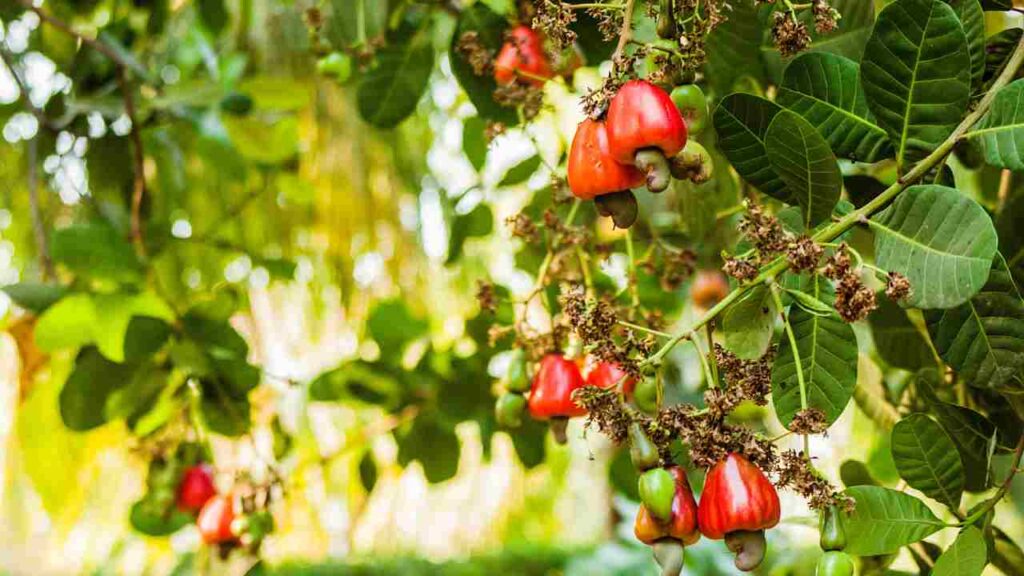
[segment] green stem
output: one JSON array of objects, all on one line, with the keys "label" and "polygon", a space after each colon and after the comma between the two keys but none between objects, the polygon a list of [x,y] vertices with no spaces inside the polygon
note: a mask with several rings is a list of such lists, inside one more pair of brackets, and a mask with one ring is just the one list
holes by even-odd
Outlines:
[{"label": "green stem", "polygon": [[673,335],[669,333],[646,327],[627,321],[620,320],[616,322],[622,326],[635,330],[661,337],[667,338],[671,338]]},{"label": "green stem", "polygon": [[636,259],[631,230],[626,228],[626,245],[629,262],[629,267],[628,284],[631,295],[632,307],[630,312],[631,316],[639,310],[640,303],[639,294],[637,286],[636,267]]},{"label": "green stem", "polygon": [[995,496],[986,501],[985,505],[980,508],[964,520],[957,525],[959,526],[967,526],[976,522],[996,506],[1008,492],[1017,473],[1020,469],[1020,465],[1024,454],[1024,436],[1022,436],[1018,442],[1014,455],[1013,462],[1007,477],[999,488]]},{"label": "green stem", "polygon": [[690,335],[690,339],[696,349],[700,362],[703,374],[709,388],[717,388],[717,382],[714,378],[712,373],[706,356],[699,343],[700,339],[699,334],[695,332]]},{"label": "green stem", "polygon": [[776,306],[780,313],[783,313],[784,327],[791,349],[793,356],[800,393],[801,410],[807,410],[808,403],[805,378],[803,372],[802,363],[797,345],[797,341],[787,314],[783,312],[784,308],[777,284],[771,281],[770,286],[770,291]]}]

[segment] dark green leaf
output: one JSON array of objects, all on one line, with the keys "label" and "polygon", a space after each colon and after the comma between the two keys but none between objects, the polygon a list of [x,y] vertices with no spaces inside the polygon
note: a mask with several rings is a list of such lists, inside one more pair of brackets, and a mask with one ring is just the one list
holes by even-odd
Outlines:
[{"label": "dark green leaf", "polygon": [[128,383],[132,376],[134,367],[109,361],[100,354],[97,349],[91,347],[83,350],[76,359],[74,369],[69,376],[60,394],[60,412],[63,421],[68,428],[75,431],[86,431],[102,425],[107,421],[104,408],[111,394]]},{"label": "dark green leaf", "polygon": [[380,302],[374,307],[367,321],[367,329],[370,335],[377,343],[380,349],[382,357],[395,359],[405,344],[424,335],[428,328],[428,324],[424,319],[413,316],[403,301],[395,299]]},{"label": "dark green leaf", "polygon": [[251,426],[250,409],[250,404],[247,397],[243,396],[239,398],[225,382],[218,378],[207,378],[200,381],[202,399],[200,405],[200,411],[206,425],[211,431],[225,436],[236,437],[248,432]]},{"label": "dark green leaf", "polygon": [[973,387],[1022,389],[1021,371],[1024,366],[1024,299],[1014,282],[1002,256],[997,254],[987,281],[979,292],[962,305],[948,310],[933,310],[925,313],[928,328],[940,356]]},{"label": "dark green leaf", "polygon": [[141,360],[156,353],[167,341],[171,333],[171,327],[164,321],[160,319],[146,316],[133,316],[129,322],[124,339],[124,355],[126,361]]},{"label": "dark green leaf", "polygon": [[407,23],[394,33],[389,35],[387,46],[377,53],[375,66],[362,79],[357,94],[358,106],[361,116],[369,123],[380,128],[393,128],[414,112],[417,104],[425,91],[433,69],[434,57],[431,34],[431,19],[424,17],[417,25]]},{"label": "dark green leaf", "polygon": [[367,450],[360,459],[358,467],[360,480],[362,485],[367,492],[371,492],[376,484],[378,477],[377,465],[373,457],[372,451]]},{"label": "dark green leaf", "polygon": [[223,0],[197,0],[197,7],[199,11],[200,19],[215,37],[221,33],[229,21],[229,15]]},{"label": "dark green leaf", "polygon": [[792,197],[801,206],[805,228],[811,228],[830,218],[841,193],[842,177],[835,157],[825,140],[809,122],[795,112],[784,110],[775,115],[765,135],[765,146],[771,167],[784,183]]},{"label": "dark green leaf", "polygon": [[998,239],[990,218],[979,204],[951,188],[934,185],[919,185],[906,189],[889,208],[871,218],[870,225],[876,235],[875,256],[877,265],[886,270],[901,273],[909,279],[913,291],[904,305],[922,308],[952,308],[965,302],[984,286],[997,248]]},{"label": "dark green leaf", "polygon": [[459,41],[466,33],[475,32],[482,46],[496,54],[504,42],[504,33],[507,26],[506,20],[493,12],[484,4],[478,3],[461,11],[449,54],[453,74],[468,96],[481,118],[511,125],[518,124],[518,116],[514,108],[501,106],[494,100],[493,96],[498,87],[491,75],[476,76],[473,69],[456,47]]},{"label": "dark green leaf", "polygon": [[928,154],[950,135],[966,113],[971,90],[971,62],[967,37],[954,10],[939,0],[897,0],[884,8],[878,16],[873,33],[866,46],[861,71],[863,85],[868,105],[880,126],[888,132],[895,146],[897,160],[901,167]]},{"label": "dark green leaf", "polygon": [[73,272],[87,277],[122,282],[133,282],[140,278],[141,266],[131,246],[125,237],[106,222],[98,220],[77,224],[54,231],[51,243],[51,255],[55,262],[62,264]]},{"label": "dark green leaf", "polygon": [[391,368],[379,363],[373,363],[357,360],[346,364],[317,376],[310,384],[310,398],[315,401],[328,401],[357,400],[371,404],[378,405],[390,410],[399,407],[402,396],[402,384]]},{"label": "dark green leaf", "polygon": [[475,169],[479,172],[484,166],[487,158],[488,144],[485,135],[486,122],[478,116],[474,116],[466,119],[463,125],[463,151]]},{"label": "dark green leaf", "polygon": [[906,417],[896,424],[892,432],[891,441],[892,454],[900,475],[912,487],[922,492],[929,497],[944,503],[952,509],[958,509],[964,487],[965,480],[961,458],[951,438],[937,422],[925,414],[917,413]]},{"label": "dark green leaf", "polygon": [[970,57],[972,90],[976,91],[981,88],[986,65],[985,16],[979,0],[942,0],[952,8],[961,22],[968,41],[968,49]]},{"label": "dark green leaf", "polygon": [[999,91],[989,110],[975,129],[967,133],[965,137],[975,139],[980,145],[986,162],[996,167],[1019,171],[1024,170],[1024,157],[1021,153],[1021,148],[1024,148],[1024,80],[1016,80]]},{"label": "dark green leaf", "polygon": [[719,25],[708,36],[706,49],[708,57],[705,74],[714,92],[720,95],[728,94],[734,90],[745,80],[762,85],[766,82],[764,66],[761,57],[761,47],[763,35],[762,23],[758,17],[758,10],[751,0],[732,2],[733,10],[726,21]]},{"label": "dark green leaf", "polygon": [[863,162],[874,162],[893,154],[892,146],[884,130],[874,123],[861,87],[859,67],[856,62],[838,55],[823,53],[807,53],[795,59],[786,69],[783,83],[777,98],[779,104],[799,114],[810,122],[826,139],[835,155]]},{"label": "dark green leaf", "polygon": [[452,228],[449,240],[449,251],[446,264],[451,264],[460,258],[465,241],[469,238],[486,236],[492,233],[494,224],[494,218],[491,210],[486,204],[480,203],[468,214],[456,216],[452,224]]},{"label": "dark green leaf", "polygon": [[[789,314],[789,321],[794,335],[805,384],[807,407],[822,410],[829,424],[833,423],[842,413],[852,397],[853,391],[857,384],[857,367],[858,355],[856,337],[851,326],[834,314],[827,316],[816,315],[799,308],[792,308]],[[772,396],[777,415],[784,426],[788,426],[796,414],[801,411],[802,403],[797,370],[797,360],[788,337],[783,331],[772,371]]]},{"label": "dark green leaf", "polygon": [[151,498],[144,498],[132,506],[129,516],[129,521],[135,530],[145,535],[157,537],[167,536],[194,522],[193,516],[187,513],[179,511],[173,506],[166,507],[157,505]]},{"label": "dark green leaf", "polygon": [[549,427],[545,424],[531,419],[524,422],[523,426],[511,434],[512,442],[520,461],[526,469],[532,469],[545,462],[546,452],[546,439]]},{"label": "dark green leaf", "polygon": [[58,284],[50,284],[23,282],[5,286],[0,289],[17,305],[36,314],[40,314],[67,294],[67,288]]},{"label": "dark green leaf", "polygon": [[785,183],[771,166],[765,144],[765,138],[772,120],[783,109],[774,103],[759,97],[737,92],[726,97],[715,110],[713,117],[714,125],[719,137],[718,144],[740,176],[764,193],[784,202],[792,202],[792,194],[786,187]]},{"label": "dark green leaf", "polygon": [[451,478],[456,474],[459,460],[459,442],[454,430],[428,415],[421,415],[415,419],[411,428],[399,437],[398,462],[404,466],[414,460],[419,461],[423,468],[427,480],[432,483],[442,482]]},{"label": "dark green leaf", "polygon": [[858,460],[845,460],[840,467],[840,477],[843,485],[847,487],[860,486],[879,486],[879,483],[872,475],[866,464]]},{"label": "dark green leaf", "polygon": [[965,490],[977,492],[987,489],[991,485],[990,470],[990,447],[994,441],[998,444],[998,433],[995,425],[981,414],[969,408],[941,401],[931,392],[930,387],[918,378],[917,389],[928,401],[930,409],[956,445],[964,465],[965,479]]},{"label": "dark green leaf", "polygon": [[935,563],[931,573],[932,576],[980,576],[984,570],[987,563],[988,553],[983,533],[977,527],[969,526],[961,532],[952,546],[943,553]]},{"label": "dark green leaf", "polygon": [[534,155],[510,168],[499,184],[499,187],[512,186],[520,184],[526,181],[532,175],[536,172],[540,165],[540,156]]},{"label": "dark green leaf", "polygon": [[913,371],[935,364],[935,359],[928,342],[924,337],[921,331],[910,319],[907,312],[887,298],[879,298],[878,308],[869,315],[868,319],[878,355],[890,366]]},{"label": "dark green leaf", "polygon": [[845,520],[848,542],[845,552],[859,556],[869,556],[895,553],[902,547],[919,541],[945,527],[944,523],[936,517],[924,503],[911,495],[885,488],[872,486],[855,486],[843,492],[855,500],[856,508]]}]

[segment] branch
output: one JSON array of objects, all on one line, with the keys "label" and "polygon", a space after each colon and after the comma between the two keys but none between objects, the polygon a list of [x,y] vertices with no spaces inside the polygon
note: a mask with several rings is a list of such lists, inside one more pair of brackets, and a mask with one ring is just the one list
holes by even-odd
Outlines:
[{"label": "branch", "polygon": [[622,54],[626,46],[632,37],[632,23],[635,4],[635,0],[626,0],[625,7],[623,13],[623,22],[617,46],[612,56],[613,63],[617,61]]},{"label": "branch", "polygon": [[51,25],[88,46],[96,50],[111,60],[121,68],[131,68],[132,64],[123,58],[124,57],[111,47],[100,40],[85,35],[75,30],[68,24],[62,20],[49,14],[40,8],[35,6],[31,0],[17,0],[24,8],[33,12],[43,21]]}]

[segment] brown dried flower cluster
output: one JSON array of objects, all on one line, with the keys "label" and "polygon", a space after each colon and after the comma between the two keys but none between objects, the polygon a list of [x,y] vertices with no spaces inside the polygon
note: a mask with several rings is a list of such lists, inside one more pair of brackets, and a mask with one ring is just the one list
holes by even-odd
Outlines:
[{"label": "brown dried flower cluster", "polygon": [[772,39],[775,45],[783,57],[792,56],[801,52],[810,45],[811,39],[809,31],[806,25],[795,18],[792,12],[785,10],[780,10],[773,13]]},{"label": "brown dried flower cluster", "polygon": [[902,301],[909,297],[912,293],[912,288],[908,278],[899,272],[894,272],[890,271],[888,274],[885,292],[887,297],[894,301]]},{"label": "brown dried flower cluster", "polygon": [[838,29],[838,23],[841,17],[840,13],[831,6],[827,0],[813,0],[812,5],[812,12],[814,19],[816,31],[820,34],[826,34]]},{"label": "brown dried flower cluster", "polygon": [[658,276],[662,289],[668,292],[675,291],[692,276],[695,270],[697,255],[693,251],[686,249],[679,250],[668,247],[661,243],[656,243],[648,256],[636,263],[638,267],[651,276]]},{"label": "brown dried flower cluster", "polygon": [[462,34],[457,41],[455,47],[456,52],[469,64],[475,75],[480,76],[489,75],[493,69],[493,63],[494,53],[484,45],[479,35],[476,31],[469,31]]},{"label": "brown dried flower cluster", "polygon": [[759,270],[758,266],[752,260],[732,257],[726,259],[725,263],[722,269],[726,274],[741,282],[747,282],[753,280],[758,276]]},{"label": "brown dried flower cluster", "polygon": [[525,241],[531,244],[539,242],[540,238],[540,234],[536,225],[530,217],[523,212],[517,214],[506,219],[506,223],[510,226],[512,235]]},{"label": "brown dried flower cluster", "polygon": [[592,355],[600,360],[615,363],[624,371],[637,378],[643,376],[637,359],[646,357],[652,352],[655,344],[654,339],[647,337],[639,338],[628,330],[624,331],[625,336],[617,341],[615,337],[619,312],[609,301],[591,298],[587,298],[581,286],[564,286],[560,300],[565,318],[569,326],[581,339]]},{"label": "brown dried flower cluster", "polygon": [[731,452],[741,453],[765,472],[771,472],[775,467],[777,456],[774,445],[768,441],[755,435],[752,431],[744,427],[730,425],[708,413],[698,414],[691,405],[679,405],[660,411],[657,421],[659,426],[668,431],[668,438],[679,438],[689,449],[691,459],[697,467],[707,468],[712,466]]},{"label": "brown dried flower cluster", "polygon": [[828,422],[825,413],[819,409],[813,407],[798,412],[793,419],[787,428],[794,433],[804,435],[817,434],[821,434],[826,432],[828,428]]},{"label": "brown dried flower cluster", "polygon": [[791,271],[798,272],[816,269],[825,249],[808,236],[802,235],[788,245],[786,252],[787,261]]},{"label": "brown dried flower cluster", "polygon": [[534,13],[532,27],[540,30],[560,49],[564,49],[570,46],[576,41],[577,35],[571,28],[576,19],[575,11],[569,6],[558,0],[533,0]]},{"label": "brown dried flower cluster", "polygon": [[495,121],[488,121],[484,130],[484,134],[485,140],[489,143],[506,132],[508,127],[504,123]]},{"label": "brown dried flower cluster", "polygon": [[483,280],[478,280],[477,285],[476,298],[480,307],[481,311],[485,311],[493,314],[497,309],[498,301],[494,284]]},{"label": "brown dried flower cluster", "polygon": [[493,98],[495,102],[504,107],[521,107],[524,120],[528,122],[537,116],[542,109],[544,93],[542,89],[525,82],[517,80],[511,83],[498,86],[494,91]]},{"label": "brown dried flower cluster", "polygon": [[[615,73],[620,69],[617,64],[613,69],[613,73],[608,76],[600,87],[591,90],[581,98],[583,111],[587,116],[593,119],[598,119],[604,115],[612,99],[617,93],[619,89],[631,76],[629,73]],[[633,69],[631,65],[626,69]]]},{"label": "brown dried flower cluster", "polygon": [[791,450],[782,453],[779,459],[776,487],[791,489],[805,498],[812,509],[822,510],[835,506],[847,511],[853,511],[854,500],[839,493],[831,484],[816,471],[810,461],[804,454]]},{"label": "brown dried flower cluster", "polygon": [[783,228],[776,217],[770,214],[761,206],[753,202],[749,202],[746,213],[740,223],[739,230],[756,248],[760,253],[766,255],[775,254],[786,250],[790,242],[790,236]]},{"label": "brown dried flower cluster", "polygon": [[844,242],[826,262],[825,266],[822,270],[822,274],[836,283],[836,294],[834,306],[841,318],[847,322],[855,322],[865,318],[878,307],[875,292],[864,284],[858,272],[854,269],[846,246]]},{"label": "brown dried flower cluster", "polygon": [[756,360],[742,360],[717,343],[714,347],[715,361],[731,391],[735,390],[734,394],[738,396],[740,401],[749,400],[760,406],[766,405],[771,388],[771,368],[775,353],[775,347],[770,348],[764,356]]},{"label": "brown dried flower cluster", "polygon": [[627,440],[628,428],[633,419],[624,409],[617,391],[611,388],[607,389],[594,386],[587,386],[574,392],[573,397],[574,402],[588,411],[587,427],[595,427],[617,445]]}]

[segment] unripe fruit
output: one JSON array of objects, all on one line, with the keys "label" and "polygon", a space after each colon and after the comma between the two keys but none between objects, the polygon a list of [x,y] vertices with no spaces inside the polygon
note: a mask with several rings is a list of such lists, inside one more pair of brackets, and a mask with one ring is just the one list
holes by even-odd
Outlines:
[{"label": "unripe fruit", "polygon": [[333,78],[339,83],[343,83],[347,81],[351,75],[352,67],[351,58],[346,54],[339,52],[333,52],[317,61],[317,71],[321,74]]},{"label": "unripe fruit", "polygon": [[693,83],[674,87],[671,93],[671,98],[685,121],[689,135],[700,133],[705,128],[709,114],[707,100],[701,88]]},{"label": "unripe fruit", "polygon": [[831,551],[825,553],[819,560],[816,569],[815,576],[854,576],[856,569],[854,562],[851,556],[841,551]]},{"label": "unripe fruit", "polygon": [[675,479],[667,469],[658,467],[647,470],[639,478],[638,485],[641,502],[652,515],[661,522],[668,522],[672,515],[672,503],[676,492]]},{"label": "unripe fruit", "polygon": [[724,274],[717,270],[702,270],[697,273],[690,288],[690,295],[695,305],[698,309],[705,310],[710,309],[727,295],[729,291],[729,286]]},{"label": "unripe fruit", "polygon": [[634,401],[639,409],[649,414],[655,414],[658,410],[658,385],[655,378],[645,378],[638,383],[634,391]]},{"label": "unripe fruit", "polygon": [[497,401],[495,407],[495,415],[498,426],[504,428],[519,428],[522,424],[522,418],[526,411],[527,403],[526,399],[522,394],[514,392],[508,392],[501,395]]},{"label": "unripe fruit", "polygon": [[517,349],[512,352],[512,356],[510,360],[506,377],[506,386],[509,391],[520,392],[527,392],[530,388],[530,383],[525,356],[525,353],[521,350]]},{"label": "unripe fruit", "polygon": [[660,457],[657,447],[651,440],[640,423],[634,422],[629,425],[628,432],[630,443],[630,452],[631,460],[635,468],[642,472],[659,465],[660,461]]},{"label": "unripe fruit", "polygon": [[832,506],[823,511],[820,522],[820,547],[826,551],[834,551],[843,550],[846,546],[847,542],[845,530],[841,514],[835,506]]}]

